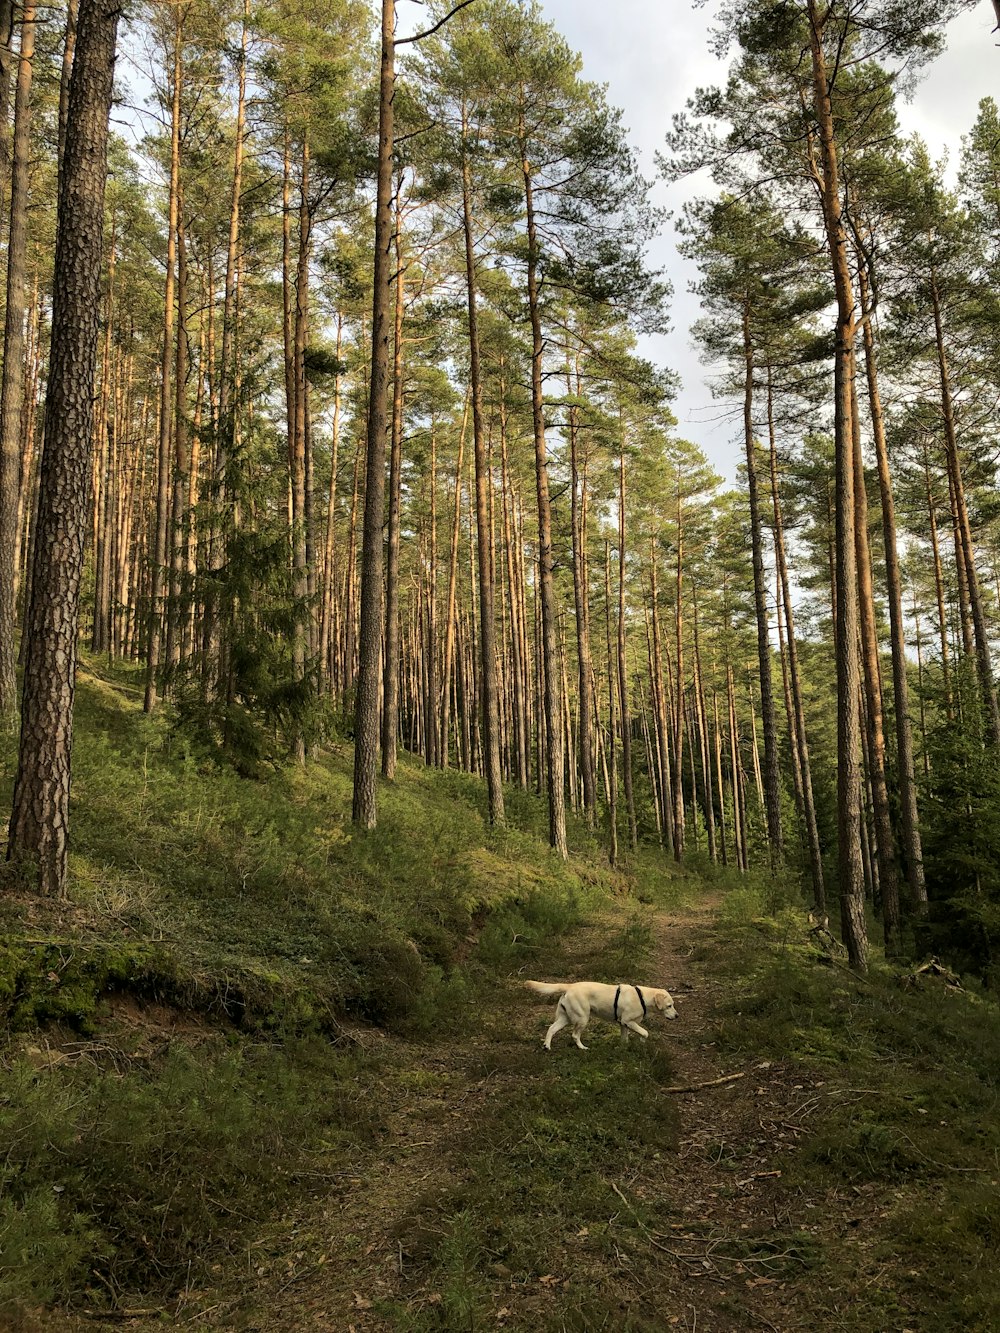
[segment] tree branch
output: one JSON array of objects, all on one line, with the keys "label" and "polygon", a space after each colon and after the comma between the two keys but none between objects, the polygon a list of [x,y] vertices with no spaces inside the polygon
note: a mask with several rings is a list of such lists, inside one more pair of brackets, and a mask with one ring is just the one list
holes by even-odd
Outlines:
[{"label": "tree branch", "polygon": [[455,14],[469,5],[474,0],[463,0],[437,23],[431,27],[421,32],[407,38],[394,40],[394,47],[419,41],[434,33],[444,26]]}]

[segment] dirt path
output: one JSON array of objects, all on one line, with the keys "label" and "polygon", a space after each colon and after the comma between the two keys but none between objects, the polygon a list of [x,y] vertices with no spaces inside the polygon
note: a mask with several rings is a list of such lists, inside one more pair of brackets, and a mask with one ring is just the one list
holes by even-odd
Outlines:
[{"label": "dirt path", "polygon": [[[796,1313],[798,1283],[809,1282],[809,1240],[824,1213],[798,1194],[792,1217],[776,1160],[799,1138],[793,1109],[810,1097],[812,1089],[772,1061],[721,1061],[712,1031],[717,1007],[734,993],[739,980],[710,966],[720,947],[712,928],[719,901],[706,895],[688,909],[651,912],[647,925],[648,958],[640,981],[668,985],[676,998],[678,1022],[652,1021],[651,1039],[642,1050],[595,1026],[585,1055],[561,1037],[551,1055],[540,1048],[552,1007],[528,996],[511,978],[494,1012],[480,1016],[457,1038],[416,1045],[367,1031],[358,1036],[379,1054],[379,1078],[358,1091],[381,1106],[384,1129],[367,1148],[317,1162],[310,1198],[248,1248],[245,1275],[228,1293],[192,1292],[176,1313],[177,1325],[290,1333],[416,1333],[504,1328],[523,1333],[599,1329],[612,1333],[732,1333],[815,1328]],[[563,953],[563,976],[590,977],[628,917],[624,906],[574,932]],[[636,1147],[616,1158],[590,1121],[595,1106],[615,1107],[615,1077],[631,1078],[624,1116],[636,1116]],[[709,1083],[734,1073],[741,1077],[681,1094],[671,1089]],[[648,1113],[631,1107],[652,1107],[667,1137],[658,1139]],[[519,1237],[521,1262],[509,1258],[511,1233]],[[562,1177],[575,1173],[572,1194]]]},{"label": "dirt path", "polygon": [[[388,1071],[382,1089],[388,1133],[347,1171],[317,1182],[316,1213],[292,1224],[286,1241],[271,1236],[249,1260],[268,1314],[244,1327],[336,1333],[502,1327],[520,1330],[576,1328],[699,1330],[703,1333],[805,1327],[794,1316],[796,1275],[805,1266],[801,1246],[815,1215],[806,1200],[799,1218],[788,1216],[774,1155],[797,1136],[785,1118],[808,1091],[772,1062],[721,1063],[713,1040],[713,1013],[735,980],[714,981],[706,964],[717,947],[712,930],[718,900],[708,895],[686,910],[656,912],[650,919],[653,941],[647,980],[673,989],[680,1018],[675,1024],[656,1021],[650,1042],[670,1052],[672,1087],[702,1084],[736,1072],[742,1077],[693,1092],[663,1094],[677,1117],[676,1152],[654,1152],[618,1180],[607,1179],[609,1226],[628,1233],[641,1257],[641,1273],[624,1250],[601,1280],[627,1313],[634,1295],[653,1316],[582,1315],[560,1324],[561,1290],[574,1281],[573,1269],[539,1276],[532,1291],[501,1263],[485,1264],[479,1287],[488,1308],[441,1295],[441,1272],[427,1266],[427,1255],[440,1252],[446,1219],[461,1209],[470,1169],[470,1125],[487,1137],[525,1081],[548,1073],[553,1059],[538,1050],[550,1007],[526,1001],[513,985],[503,1007],[455,1043],[406,1048],[406,1065]],[[565,959],[573,976],[583,976],[622,920],[618,913],[575,932]],[[672,1221],[654,1227],[646,1219],[666,1202]],[[594,1032],[592,1048],[610,1034]]]}]

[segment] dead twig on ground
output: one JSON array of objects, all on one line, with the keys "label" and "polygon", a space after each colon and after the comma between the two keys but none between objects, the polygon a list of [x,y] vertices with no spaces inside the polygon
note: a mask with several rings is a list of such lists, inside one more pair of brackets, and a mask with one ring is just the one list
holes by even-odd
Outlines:
[{"label": "dead twig on ground", "polygon": [[688,1085],[677,1085],[665,1087],[662,1091],[669,1094],[680,1094],[694,1092],[709,1088],[728,1084],[745,1077],[745,1072],[741,1071],[714,1079]]}]

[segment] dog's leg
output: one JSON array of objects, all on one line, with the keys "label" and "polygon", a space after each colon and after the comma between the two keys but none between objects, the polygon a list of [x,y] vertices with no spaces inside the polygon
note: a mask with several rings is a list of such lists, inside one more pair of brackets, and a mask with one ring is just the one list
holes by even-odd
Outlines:
[{"label": "dog's leg", "polygon": [[544,1048],[551,1051],[551,1043],[554,1036],[570,1023],[560,1004],[557,1014],[557,1017],[548,1030],[544,1042]]},{"label": "dog's leg", "polygon": [[648,1031],[639,1025],[636,1021],[631,1020],[622,1025],[622,1030],[627,1040],[627,1029],[633,1031],[643,1039],[648,1038]]},{"label": "dog's leg", "polygon": [[581,1042],[581,1035],[587,1025],[589,1018],[589,1013],[585,1013],[574,1022],[573,1037],[576,1044],[580,1049],[584,1050],[589,1049]]},{"label": "dog's leg", "polygon": [[623,1042],[627,1043],[629,1038],[628,1025],[629,1024],[623,1023],[620,1026],[621,1035]]}]

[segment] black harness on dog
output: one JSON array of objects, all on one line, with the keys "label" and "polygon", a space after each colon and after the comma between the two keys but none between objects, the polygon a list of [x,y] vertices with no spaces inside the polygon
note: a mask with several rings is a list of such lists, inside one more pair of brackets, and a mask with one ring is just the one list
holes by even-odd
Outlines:
[{"label": "black harness on dog", "polygon": [[[618,984],[615,995],[613,1011],[615,1021],[620,1022],[618,1012],[620,995],[622,987]],[[641,1005],[644,1019],[647,1014],[647,1006],[641,991],[637,985],[632,988],[635,990]]]}]

